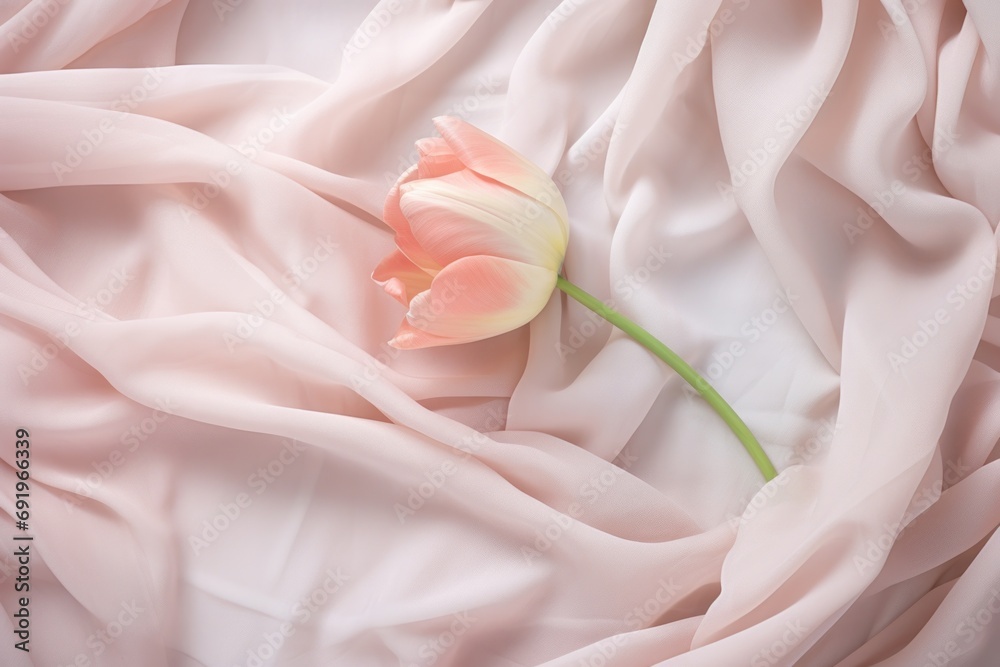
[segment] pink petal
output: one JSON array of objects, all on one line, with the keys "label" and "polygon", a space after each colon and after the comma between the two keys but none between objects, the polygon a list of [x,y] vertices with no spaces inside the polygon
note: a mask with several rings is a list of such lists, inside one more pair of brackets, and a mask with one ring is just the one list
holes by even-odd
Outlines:
[{"label": "pink petal", "polygon": [[419,139],[416,144],[420,157],[418,164],[419,178],[423,179],[442,176],[459,171],[465,168],[464,164],[460,161],[444,139],[437,137]]},{"label": "pink petal", "polygon": [[395,250],[382,260],[372,273],[372,279],[383,287],[385,291],[407,307],[415,295],[431,288],[432,276],[415,264],[404,254],[400,250]]},{"label": "pink petal", "polygon": [[568,214],[561,194],[550,177],[533,163],[515,150],[479,129],[455,117],[442,116],[432,119],[436,128],[460,160],[469,168],[484,176],[488,177],[529,196],[550,207],[562,222],[563,234],[568,243]]},{"label": "pink petal", "polygon": [[557,271],[561,265],[566,249],[559,221],[552,210],[527,197],[466,170],[441,177],[404,185],[400,206],[409,223],[415,240],[437,264],[444,266],[470,255],[487,255],[520,261]]},{"label": "pink petal", "polygon": [[456,341],[450,338],[434,335],[416,328],[404,319],[401,324],[394,337],[388,341],[389,345],[398,349],[416,349],[456,344]]},{"label": "pink petal", "polygon": [[409,225],[400,208],[401,190],[402,186],[415,180],[419,177],[417,165],[413,165],[400,176],[387,195],[383,211],[383,220],[395,233],[395,241],[398,248],[414,263],[432,271],[441,269],[419,245],[413,235]]},{"label": "pink petal", "polygon": [[[524,325],[536,316],[547,303],[555,287],[556,273],[547,269],[498,257],[476,256],[461,259],[445,267],[434,279],[430,289],[415,296],[411,302],[406,318],[412,327],[432,336],[449,339],[454,343],[470,342],[502,334]],[[422,338],[402,343],[414,347],[426,346]]]}]

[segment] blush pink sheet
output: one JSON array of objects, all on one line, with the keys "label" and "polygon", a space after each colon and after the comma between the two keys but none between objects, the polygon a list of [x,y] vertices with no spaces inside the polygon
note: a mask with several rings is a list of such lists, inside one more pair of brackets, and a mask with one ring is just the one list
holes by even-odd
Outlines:
[{"label": "blush pink sheet", "polygon": [[[1000,653],[1000,311],[994,303],[1000,192],[1000,7],[990,0],[660,0],[394,0],[351,2],[235,0],[9,0],[0,3],[0,422],[0,605],[0,663],[6,666],[381,667],[994,666]],[[404,311],[369,278],[394,241],[380,218],[385,194],[441,114],[457,116],[500,137],[550,173],[565,195],[572,225],[565,274],[662,338],[710,380],[754,430],[782,474],[767,485],[716,414],[641,347],[558,293],[528,327],[478,343],[406,352],[387,347]],[[18,528],[17,477],[21,448],[31,448],[27,530]],[[30,591],[17,591],[26,543]],[[30,653],[16,648],[26,607]]]}]

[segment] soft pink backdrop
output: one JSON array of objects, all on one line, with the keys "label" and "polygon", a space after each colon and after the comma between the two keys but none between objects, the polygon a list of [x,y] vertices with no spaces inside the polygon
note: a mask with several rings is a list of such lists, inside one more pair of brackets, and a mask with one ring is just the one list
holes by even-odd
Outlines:
[{"label": "soft pink backdrop", "polygon": [[[1000,9],[990,0],[784,0],[387,1],[379,3],[239,0],[19,0],[0,3],[0,335],[2,350],[0,590],[3,665],[292,666],[646,667],[650,665],[987,666],[1000,649],[1000,463],[1000,323],[991,312],[1000,208]],[[557,294],[529,328],[464,346],[400,352],[387,347],[404,310],[368,278],[393,241],[380,216],[386,192],[440,114],[457,115],[501,137],[550,172],[565,194],[573,227],[566,274],[658,334],[711,379],[756,432],[782,473],[767,488],[722,421],[643,349]],[[14,429],[29,428],[32,445],[32,652],[12,648]]]}]

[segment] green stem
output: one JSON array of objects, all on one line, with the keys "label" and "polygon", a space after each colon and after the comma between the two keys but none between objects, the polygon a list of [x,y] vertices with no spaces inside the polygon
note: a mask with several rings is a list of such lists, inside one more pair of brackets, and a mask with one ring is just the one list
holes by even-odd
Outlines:
[{"label": "green stem", "polygon": [[778,474],[769,458],[746,424],[714,388],[696,371],[686,362],[657,338],[628,318],[559,275],[557,279],[557,287],[568,295],[629,335],[664,361],[705,398],[709,405],[720,415],[743,445],[768,482]]}]

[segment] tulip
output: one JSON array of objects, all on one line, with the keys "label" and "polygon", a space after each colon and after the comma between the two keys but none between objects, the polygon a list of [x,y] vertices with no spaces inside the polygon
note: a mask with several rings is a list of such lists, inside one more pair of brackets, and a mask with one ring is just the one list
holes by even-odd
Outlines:
[{"label": "tulip", "polygon": [[433,123],[442,136],[418,140],[419,162],[403,173],[386,197],[383,220],[395,231],[396,249],[378,264],[371,277],[408,310],[390,345],[404,350],[478,341],[508,332],[530,322],[547,304],[556,287],[623,330],[678,372],[726,421],[768,481],[778,474],[750,430],[723,398],[687,363],[645,329],[576,286],[560,274],[569,239],[568,216],[564,200],[549,176],[533,163],[492,136],[454,117],[437,117]]},{"label": "tulip", "polygon": [[568,215],[561,195],[548,175],[518,153],[482,131],[458,119],[440,116],[433,121],[442,137],[418,140],[419,162],[404,173],[390,191],[384,207],[384,221],[395,231],[397,249],[380,263],[371,276],[391,295],[409,308],[405,318],[390,344],[403,350],[476,341],[511,331],[531,321],[550,300],[569,240]]}]

